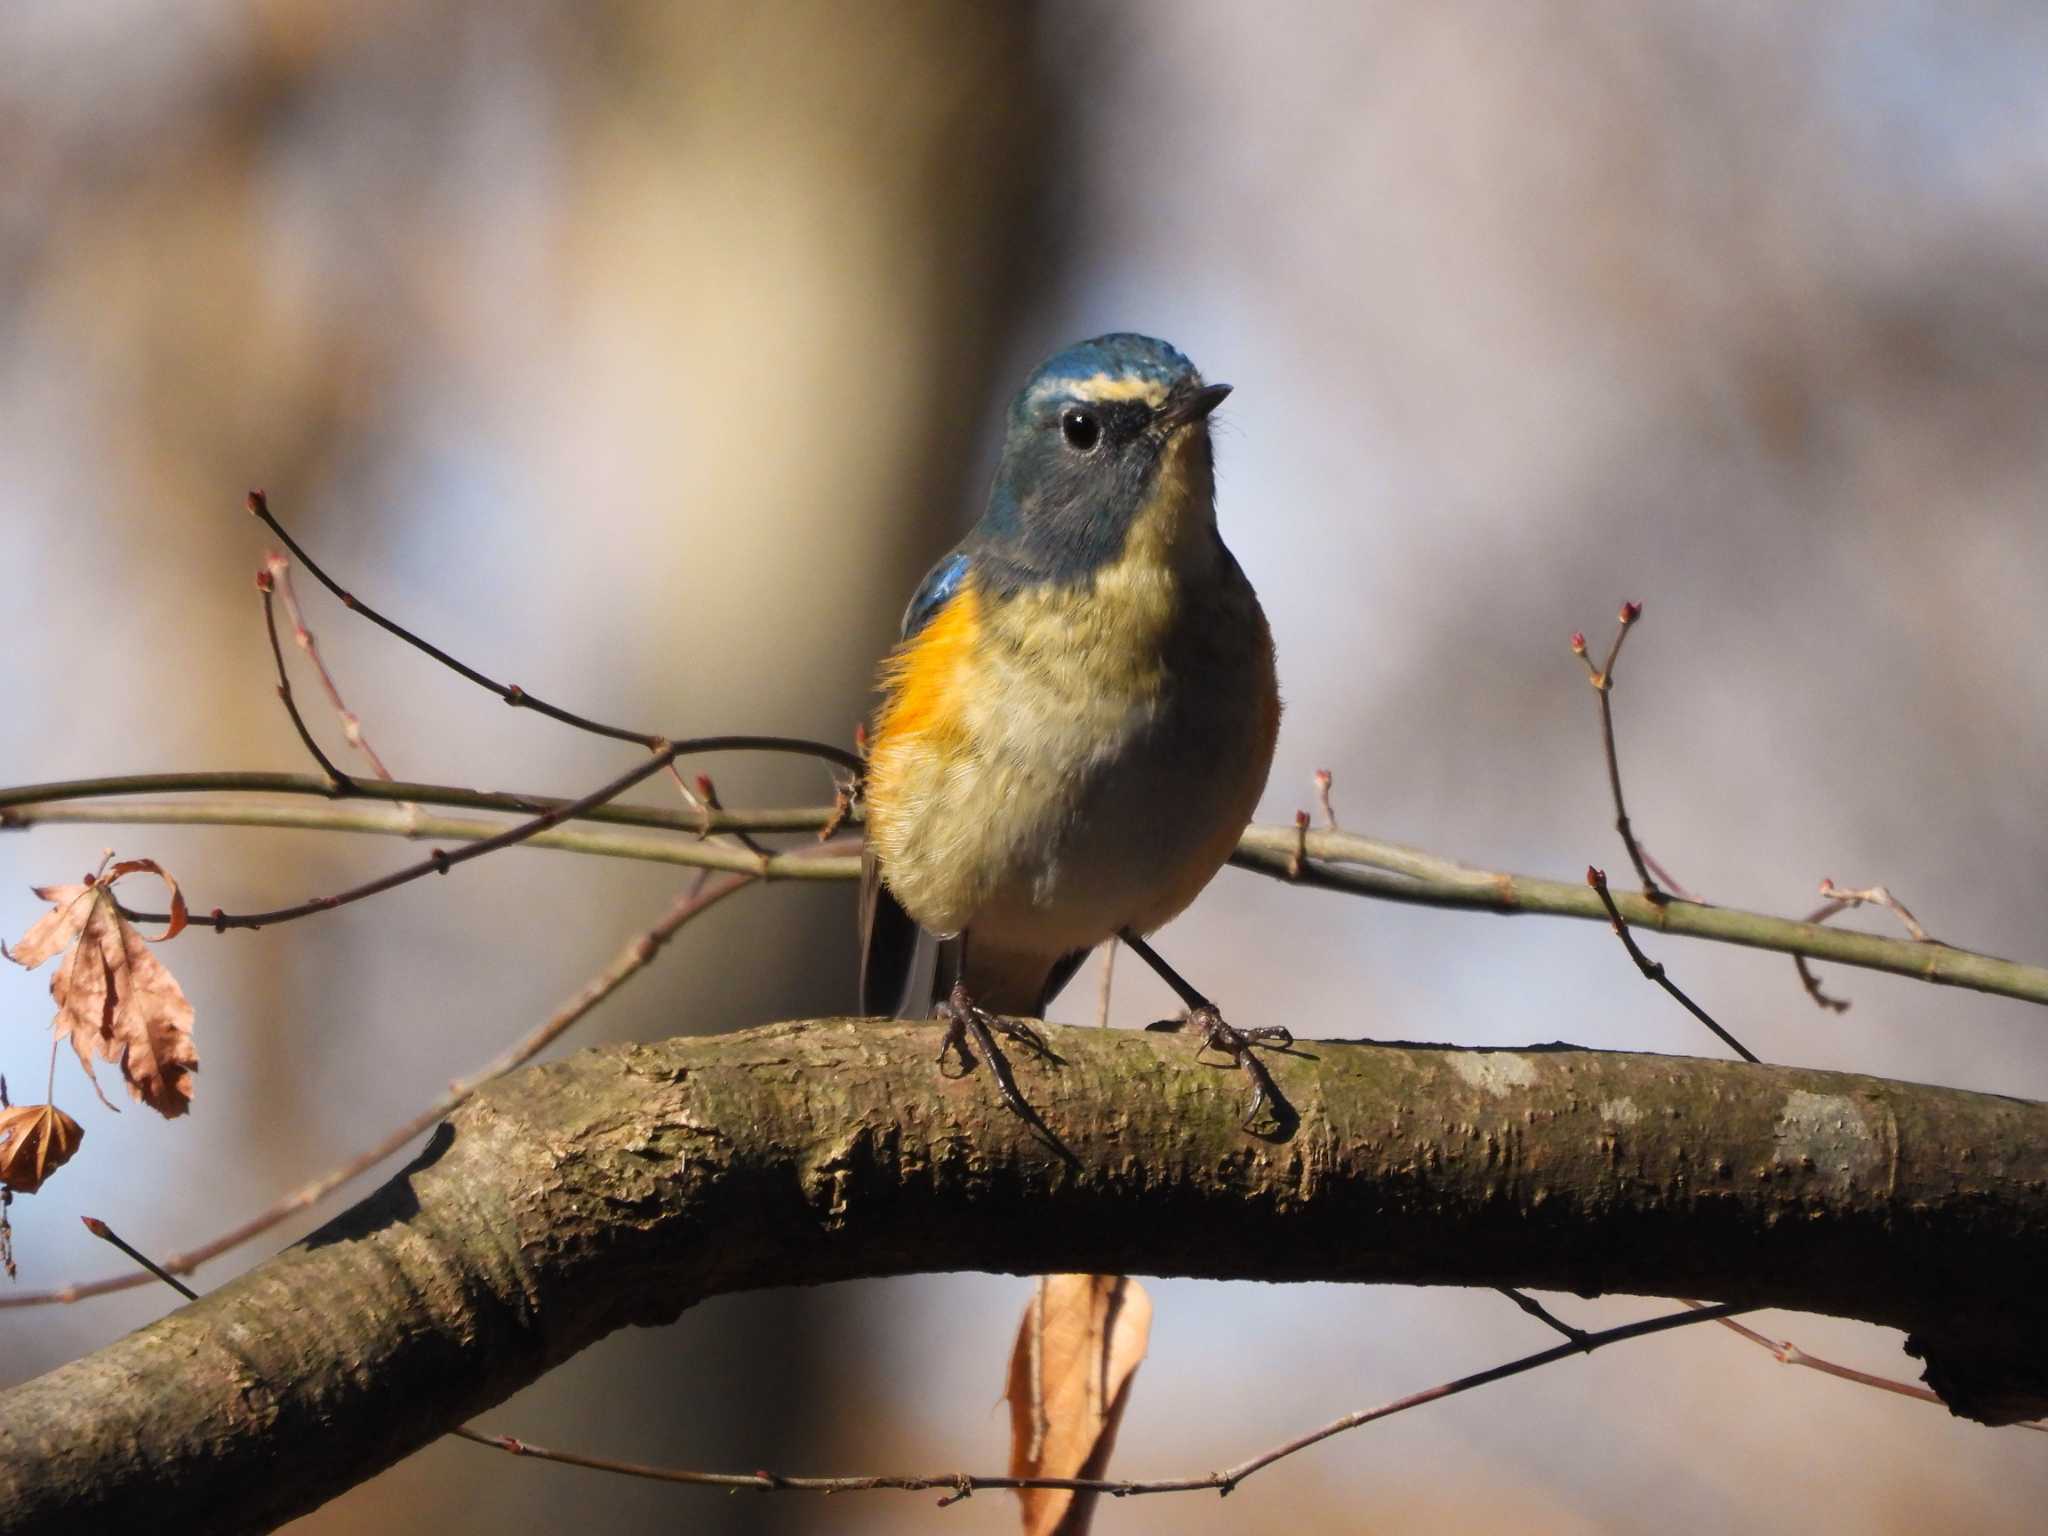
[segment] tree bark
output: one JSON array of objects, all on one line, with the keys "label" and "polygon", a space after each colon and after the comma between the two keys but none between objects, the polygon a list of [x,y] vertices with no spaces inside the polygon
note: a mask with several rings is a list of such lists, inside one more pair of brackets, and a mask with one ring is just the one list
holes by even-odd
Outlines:
[{"label": "tree bark", "polygon": [[1248,1079],[1171,1034],[1047,1026],[1057,1064],[1010,1052],[1040,1127],[1005,1110],[986,1067],[946,1080],[934,1069],[935,1025],[828,1020],[594,1051],[493,1082],[445,1125],[411,1167],[303,1243],[109,1347],[0,1396],[0,1529],[268,1529],[370,1476],[623,1324],[662,1324],[702,1297],[735,1290],[921,1271],[1111,1271],[1232,1278],[1490,1285],[1699,1297],[1831,1313],[1904,1328],[1931,1384],[1958,1413],[1998,1424],[2048,1407],[2048,1105],[1833,1073],[1552,1046],[1505,1050],[1317,1042],[1267,1056],[1290,1113],[1244,1132]]}]

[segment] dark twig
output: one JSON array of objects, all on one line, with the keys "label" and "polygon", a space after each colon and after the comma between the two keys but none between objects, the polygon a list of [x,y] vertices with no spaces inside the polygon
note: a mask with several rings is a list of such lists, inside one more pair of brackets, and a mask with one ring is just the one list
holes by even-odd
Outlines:
[{"label": "dark twig", "polygon": [[1586,664],[1588,679],[1599,701],[1605,758],[1616,815],[1615,829],[1621,838],[1648,899],[1660,904],[1667,899],[1651,872],[1633,832],[1625,806],[1619,767],[1611,703],[1615,667],[1626,636],[1643,611],[1640,602],[1625,602],[1620,606],[1616,636],[1604,661],[1596,666],[1590,658],[1583,633],[1575,632],[1571,638],[1571,650]]},{"label": "dark twig", "polygon": [[92,1216],[82,1216],[81,1220],[88,1231],[97,1237],[109,1243],[157,1279],[172,1287],[188,1300],[197,1299],[197,1292],[163,1267],[131,1245],[111,1229],[104,1221]]},{"label": "dark twig", "polygon": [[1604,872],[1589,865],[1585,878],[1607,909],[1612,928],[1643,975],[1660,986],[1718,1038],[1746,1062],[1757,1063],[1760,1059],[1722,1027],[1669,979],[1662,964],[1649,960],[1636,943],[1627,922],[1614,902]]},{"label": "dark twig", "polygon": [[261,598],[265,628],[277,671],[277,694],[303,745],[327,779],[331,794],[347,794],[353,787],[353,780],[331,761],[313,736],[296,706],[275,622],[273,592],[275,579],[267,566],[257,572],[256,586]]},{"label": "dark twig", "polygon": [[[517,684],[501,684],[391,620],[340,586],[293,538],[269,509],[265,493],[261,489],[249,492],[247,509],[268,527],[306,570],[346,607],[513,707],[526,708],[582,731],[612,739],[636,743],[659,756],[670,748],[668,740],[661,735],[606,724],[567,710],[528,693]],[[849,752],[826,743],[783,737],[748,737],[756,743],[776,742],[754,748],[816,757],[858,774],[861,761]]]},{"label": "dark twig", "polygon": [[[1803,988],[1816,1005],[1824,1010],[1839,1014],[1848,1011],[1852,1005],[1849,998],[1832,996],[1824,991],[1819,977],[1805,956],[1795,953],[1791,957]],[[1829,902],[1808,914],[1804,921],[1810,924],[1820,924],[1844,909],[1843,903]]]},{"label": "dark twig", "polygon": [[1534,1298],[1514,1287],[1500,1286],[1495,1289],[1530,1316],[1535,1318],[1584,1349],[1589,1349],[1587,1332],[1563,1322]]},{"label": "dark twig", "polygon": [[950,1503],[973,1492],[1033,1488],[1090,1492],[1118,1497],[1211,1490],[1226,1495],[1254,1474],[1339,1433],[1612,1344],[1734,1315],[1748,1309],[1731,1303],[1663,1315],[1579,1336],[1557,1346],[1396,1399],[1376,1407],[1348,1414],[1224,1470],[1179,1478],[1141,1481],[1076,1478],[1035,1478],[959,1473],[831,1477],[787,1476],[761,1471],[745,1474],[715,1473],[660,1467],[550,1450],[524,1441],[465,1428],[452,1432],[479,1445],[563,1464],[677,1484],[765,1492],[847,1493],[879,1490],[946,1491]]},{"label": "dark twig", "polygon": [[[431,874],[445,874],[455,866],[514,845],[606,803],[688,754],[734,751],[766,751],[811,755],[809,745],[778,737],[720,735],[663,744],[652,756],[581,798],[557,805],[496,835],[470,843],[453,852],[436,849],[427,858],[335,894],[276,909],[252,913],[230,914],[215,907],[202,922],[216,931],[259,928],[303,918],[376,896]],[[160,921],[156,914],[130,913],[131,921]]]},{"label": "dark twig", "polygon": [[346,703],[320,652],[317,640],[307,623],[296,596],[290,573],[290,563],[284,556],[273,551],[267,557],[265,570],[272,580],[292,625],[295,644],[308,659],[329,702],[339,719],[345,740],[365,756],[375,777],[388,782],[393,776],[363,731],[360,718]]},{"label": "dark twig", "polygon": [[[1837,1378],[1920,1401],[1946,1406],[1938,1394],[1923,1386],[1851,1368],[1809,1354],[1790,1341],[1774,1339],[1728,1318],[1721,1318],[1720,1322],[1741,1337],[1771,1352],[1780,1363],[1805,1367]],[[2048,1420],[2027,1420],[2007,1426],[2048,1433]],[[1703,1308],[1706,1304],[1688,1300],[1687,1307]]]},{"label": "dark twig", "polygon": [[[693,798],[699,803],[705,815],[704,836],[710,836],[710,816],[724,810],[712,778],[706,774],[698,774],[696,778]],[[764,859],[772,857],[774,852],[743,829],[735,829],[734,838],[749,851]],[[685,794],[692,793],[685,787]]]},{"label": "dark twig", "polygon": [[265,492],[260,489],[249,492],[246,507],[282,542],[296,560],[344,606],[478,686],[492,692],[509,705],[526,708],[580,730],[613,739],[637,743],[653,751],[661,750],[660,736],[608,724],[568,711],[530,694],[518,686],[499,683],[393,621],[343,588],[302,548],[270,510]]},{"label": "dark twig", "polygon": [[1648,848],[1638,843],[1637,850],[1641,855],[1644,863],[1661,883],[1665,890],[1683,900],[1697,902],[1701,899],[1676,879],[1664,865],[1652,855]]}]

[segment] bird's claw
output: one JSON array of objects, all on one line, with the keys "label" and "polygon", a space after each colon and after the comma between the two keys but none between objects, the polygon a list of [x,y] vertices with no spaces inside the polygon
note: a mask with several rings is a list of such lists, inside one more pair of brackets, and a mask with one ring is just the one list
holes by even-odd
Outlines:
[{"label": "bird's claw", "polygon": [[[1011,1110],[1027,1120],[1035,1119],[1017,1086],[1005,1056],[995,1044],[994,1035],[999,1034],[1024,1046],[1040,1059],[1055,1059],[1049,1046],[1038,1032],[1023,1022],[991,1013],[973,1002],[962,983],[956,982],[947,998],[939,1003],[934,1011],[948,1025],[936,1059],[942,1076],[963,1076],[973,1068],[973,1058],[967,1045],[970,1033],[988,1061],[1004,1101]],[[957,1052],[962,1066],[958,1074],[947,1074],[944,1067],[949,1052]]]},{"label": "bird's claw", "polygon": [[1292,1034],[1285,1026],[1259,1026],[1241,1029],[1228,1023],[1215,1006],[1206,1004],[1189,1009],[1183,1024],[1200,1032],[1197,1055],[1209,1050],[1226,1057],[1253,1081],[1253,1097],[1240,1126],[1249,1132],[1267,1103],[1285,1104],[1272,1075],[1257,1055],[1255,1047],[1262,1045],[1284,1048],[1294,1043]]}]

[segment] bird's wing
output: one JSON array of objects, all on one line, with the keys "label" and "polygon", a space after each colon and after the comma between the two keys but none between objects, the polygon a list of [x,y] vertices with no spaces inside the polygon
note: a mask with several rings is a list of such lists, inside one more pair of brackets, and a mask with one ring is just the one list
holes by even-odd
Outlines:
[{"label": "bird's wing", "polygon": [[862,859],[860,916],[861,929],[860,1004],[863,1015],[920,1017],[930,1010],[933,983],[927,979],[921,989],[917,986],[917,973],[928,968],[937,943],[915,923],[884,885],[872,850],[867,850]]},{"label": "bird's wing", "polygon": [[907,605],[902,622],[900,639],[906,641],[914,637],[960,589],[969,572],[970,558],[966,552],[956,549],[940,559],[929,571]]},{"label": "bird's wing", "polygon": [[[938,942],[920,928],[885,887],[872,849],[863,854],[859,913],[861,942],[860,1003],[867,1015],[924,1016],[934,996]],[[920,632],[960,589],[969,571],[969,556],[957,549],[943,557],[930,569],[910,600],[903,617],[900,638],[906,642]]]}]

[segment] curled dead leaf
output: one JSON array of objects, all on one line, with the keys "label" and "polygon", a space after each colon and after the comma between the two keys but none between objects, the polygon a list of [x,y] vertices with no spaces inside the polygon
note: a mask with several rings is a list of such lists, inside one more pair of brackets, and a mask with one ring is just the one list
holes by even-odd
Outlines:
[{"label": "curled dead leaf", "polygon": [[65,954],[49,985],[58,1009],[52,1033],[69,1039],[97,1093],[93,1057],[117,1063],[132,1094],[168,1118],[188,1110],[198,1063],[190,1032],[194,1012],[174,977],[149,948],[150,940],[122,916],[111,891],[116,881],[134,872],[156,875],[170,888],[169,921],[157,942],[174,937],[187,925],[186,907],[175,881],[153,860],[127,860],[80,884],[37,888],[37,896],[53,905],[8,953],[17,962],[33,968],[62,950]]},{"label": "curled dead leaf", "polygon": [[[1023,1317],[1010,1364],[1007,1393],[1012,1431],[1010,1474],[1018,1477],[1101,1478],[1106,1472],[1134,1373],[1146,1353],[1152,1307],[1147,1293],[1127,1276],[1066,1274],[1041,1277],[1039,1292]],[[1056,1489],[1019,1489],[1023,1536],[1085,1536],[1097,1496]]]},{"label": "curled dead leaf", "polygon": [[17,1106],[0,1111],[0,1186],[17,1193],[32,1194],[39,1190],[46,1177],[70,1159],[82,1140],[82,1129],[76,1121],[51,1104]]}]

